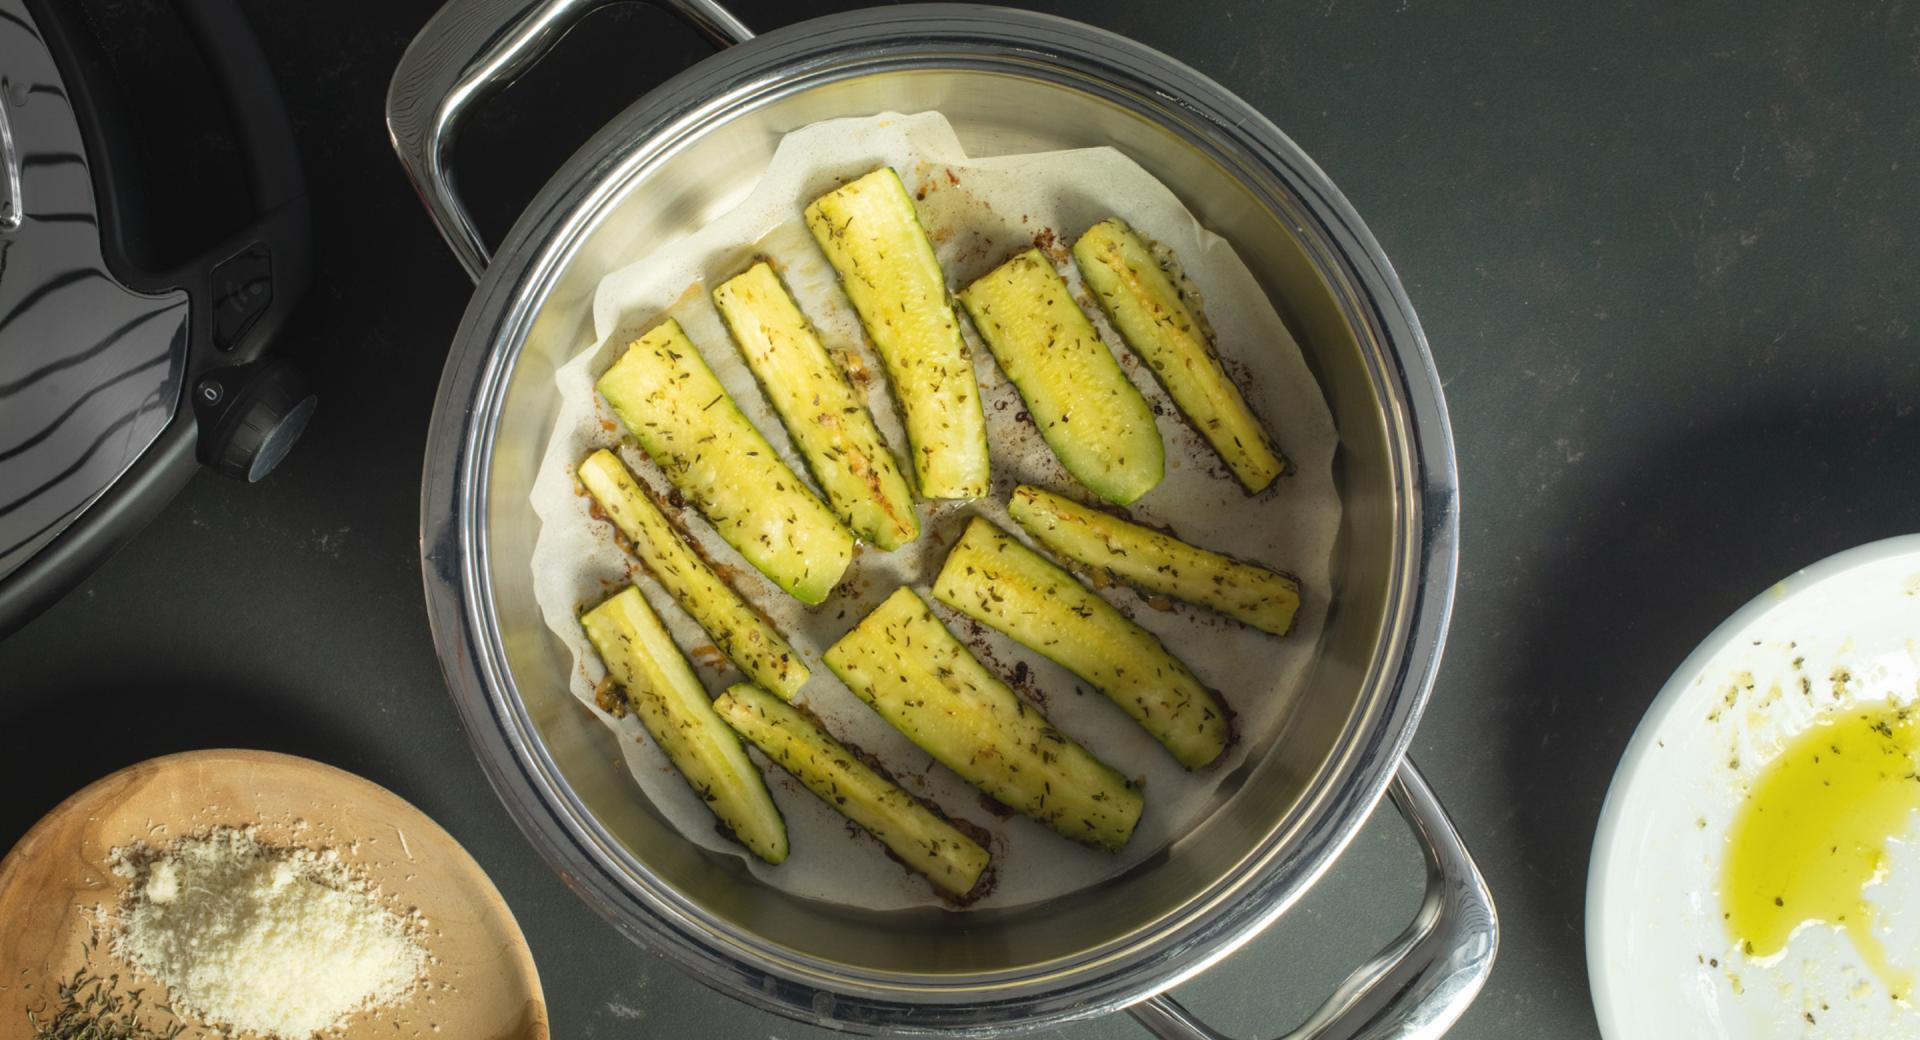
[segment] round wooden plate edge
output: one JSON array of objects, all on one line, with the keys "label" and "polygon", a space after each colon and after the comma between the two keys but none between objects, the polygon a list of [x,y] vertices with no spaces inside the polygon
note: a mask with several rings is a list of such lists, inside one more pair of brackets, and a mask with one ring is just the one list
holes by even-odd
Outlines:
[{"label": "round wooden plate edge", "polygon": [[[58,830],[92,807],[110,805],[124,798],[127,787],[174,771],[207,768],[261,767],[293,770],[315,775],[389,801],[398,810],[431,828],[431,832],[462,857],[461,870],[477,880],[476,903],[496,907],[513,940],[507,948],[526,984],[528,1002],[524,1019],[501,1040],[549,1040],[550,1028],[543,984],[516,916],[488,874],[456,838],[431,817],[403,797],[373,781],[324,762],[278,752],[239,748],[211,748],[171,753],[136,762],[102,776],[66,797],[35,822],[0,861],[0,909],[4,909],[10,892],[31,863],[43,862],[47,856],[65,855],[67,850],[45,846],[63,841]],[[23,992],[9,980],[0,977],[0,1013],[25,1013],[25,1004],[15,1009],[7,996]],[[84,902],[76,898],[62,905],[57,912],[63,916]]]}]

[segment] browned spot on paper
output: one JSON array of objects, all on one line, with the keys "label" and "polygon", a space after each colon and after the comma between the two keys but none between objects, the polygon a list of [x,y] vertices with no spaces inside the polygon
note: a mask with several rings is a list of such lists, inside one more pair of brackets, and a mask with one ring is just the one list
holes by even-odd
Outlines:
[{"label": "browned spot on paper", "polygon": [[594,690],[594,699],[597,706],[604,712],[616,718],[625,717],[628,713],[628,704],[614,681],[609,675],[596,684]]}]

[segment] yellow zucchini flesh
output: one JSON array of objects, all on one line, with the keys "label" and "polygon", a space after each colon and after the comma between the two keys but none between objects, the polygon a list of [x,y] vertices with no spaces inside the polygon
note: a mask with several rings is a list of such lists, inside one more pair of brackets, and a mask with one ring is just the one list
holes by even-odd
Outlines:
[{"label": "yellow zucchini flesh", "polygon": [[1151,409],[1073,298],[1067,284],[1042,252],[1030,248],[966,287],[958,296],[982,338],[1018,391],[1031,418],[1068,473],[1100,497],[1121,504],[1130,503],[1159,483],[1164,474],[1164,448]]},{"label": "yellow zucchini flesh", "polygon": [[913,589],[901,587],[824,654],[825,661],[847,687],[902,733],[944,765],[998,801],[1073,840],[1112,851],[1125,846],[1143,810],[1142,795],[1127,779],[1061,732],[993,675],[947,630]]},{"label": "yellow zucchini flesh", "polygon": [[632,709],[687,783],[702,798],[727,832],[761,859],[776,865],[786,859],[789,849],[784,820],[738,736],[718,717],[706,692],[658,618],[635,587],[630,586],[586,613],[581,621],[611,677],[621,688]]},{"label": "yellow zucchini flesh", "polygon": [[1055,661],[1101,691],[1160,742],[1187,769],[1199,769],[1218,758],[1232,738],[1229,717],[1217,697],[1150,632],[1133,622],[1066,572],[985,519],[976,516],[950,552],[932,588],[936,599]]},{"label": "yellow zucchini flesh", "polygon": [[1175,404],[1216,451],[1242,485],[1252,494],[1263,490],[1288,469],[1286,459],[1225,370],[1203,326],[1149,248],[1122,220],[1110,219],[1093,226],[1077,240],[1071,252],[1088,288],[1127,343],[1148,365]]},{"label": "yellow zucchini flesh", "polygon": [[1150,593],[1162,594],[1207,608],[1277,636],[1289,632],[1301,602],[1299,582],[1290,576],[1189,544],[1179,539],[1035,487],[1016,487],[1008,506],[1011,517],[1048,550],[1093,573],[1102,574]]},{"label": "yellow zucchini flesh", "polygon": [[901,409],[920,495],[934,500],[984,497],[989,491],[989,464],[985,420],[971,358],[948,294],[945,278],[908,193],[893,169],[882,167],[814,200],[803,213],[810,231],[839,276],[844,289],[883,362]]},{"label": "yellow zucchini flesh", "polygon": [[956,898],[970,893],[990,862],[988,851],[894,782],[877,772],[800,711],[753,685],[736,684],[714,701],[714,709],[727,724],[834,809],[869,832],[905,864]]},{"label": "yellow zucchini flesh", "polygon": [[601,448],[581,463],[576,474],[600,507],[631,544],[635,554],[658,583],[704,629],[719,650],[752,681],[790,700],[811,675],[800,657],[773,626],[716,573],[683,538],[637,480],[611,451]]},{"label": "yellow zucchini flesh", "polygon": [[713,290],[713,300],[743,356],[785,426],[832,509],[858,536],[889,551],[916,539],[919,529],[912,490],[872,417],[771,267],[762,261]]},{"label": "yellow zucchini flesh", "polygon": [[808,605],[823,602],[851,562],[854,537],[787,466],[732,400],[677,322],[670,319],[639,337],[595,385],[651,458],[686,499],[699,509],[719,535],[774,583]]}]

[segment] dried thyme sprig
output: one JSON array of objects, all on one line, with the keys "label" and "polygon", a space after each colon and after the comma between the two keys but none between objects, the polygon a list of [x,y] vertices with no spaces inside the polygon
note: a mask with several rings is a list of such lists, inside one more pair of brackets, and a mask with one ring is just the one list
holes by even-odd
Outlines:
[{"label": "dried thyme sprig", "polygon": [[[97,943],[97,933],[90,933],[83,947],[83,964],[69,979],[58,984],[55,1006],[28,1010],[27,1017],[33,1040],[174,1040],[185,1032],[184,1024],[176,1022],[157,1032],[146,1027],[141,1020],[148,1007],[141,989],[118,993],[119,974],[100,977],[87,968]],[[171,1014],[171,1008],[160,1004],[156,1009]]]}]

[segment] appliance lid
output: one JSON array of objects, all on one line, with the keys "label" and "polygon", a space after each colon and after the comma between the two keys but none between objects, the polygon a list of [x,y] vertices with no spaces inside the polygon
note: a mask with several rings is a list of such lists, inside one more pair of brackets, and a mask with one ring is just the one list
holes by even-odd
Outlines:
[{"label": "appliance lid", "polygon": [[189,295],[183,290],[143,294],[124,285],[107,266],[89,156],[69,85],[24,0],[0,0],[0,353],[0,580],[8,576],[75,521],[142,456],[174,418],[180,402],[189,344]]}]

